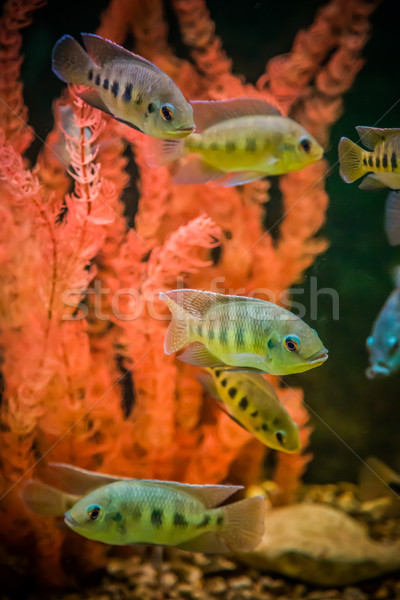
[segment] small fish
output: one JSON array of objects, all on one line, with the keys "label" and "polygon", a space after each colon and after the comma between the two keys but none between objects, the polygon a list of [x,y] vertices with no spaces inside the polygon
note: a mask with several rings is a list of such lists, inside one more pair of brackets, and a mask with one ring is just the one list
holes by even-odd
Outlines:
[{"label": "small fish", "polygon": [[360,470],[359,481],[359,491],[360,499],[364,501],[374,500],[378,498],[386,498],[388,502],[387,506],[383,507],[385,516],[400,516],[400,475],[377,458],[373,457],[368,457]]},{"label": "small fish", "polygon": [[179,165],[173,179],[177,183],[187,184],[213,182],[227,187],[246,183],[270,175],[277,175],[300,169],[320,159],[323,154],[323,149],[318,143],[300,124],[282,115],[278,109],[263,99],[244,98],[219,101],[192,101],[196,126],[196,133],[181,141],[176,140],[164,142],[148,139],[147,159],[150,166],[160,166],[185,156],[188,160]]},{"label": "small fish", "polygon": [[74,531],[87,538],[114,545],[151,544],[174,546],[194,552],[225,552],[231,550],[251,551],[261,542],[264,529],[265,502],[262,497],[250,498],[222,506],[218,506],[240,488],[233,486],[195,485],[146,480],[126,480],[116,482],[100,487],[82,498],[65,514],[65,523]]},{"label": "small fish", "polygon": [[173,81],[162,71],[150,62],[139,56],[110,41],[93,34],[82,34],[85,50],[72,36],[64,35],[54,46],[52,57],[52,69],[59,78],[67,83],[87,86],[91,88],[79,94],[82,99],[92,106],[109,114],[118,120],[148,135],[165,139],[188,136],[194,129],[193,110]]},{"label": "small fish", "polygon": [[260,374],[231,372],[220,369],[206,369],[207,373],[199,374],[197,378],[211,396],[215,398],[226,407],[229,416],[263,443],[269,447],[278,450],[291,453],[299,451],[301,447],[298,426],[294,423],[289,414],[281,403],[272,385]]},{"label": "small fish", "polygon": [[179,359],[189,364],[205,367],[221,367],[225,369],[263,372],[275,375],[283,375],[302,372],[321,365],[327,359],[328,354],[316,332],[295,315],[287,310],[275,304],[258,299],[239,296],[230,296],[197,290],[179,289],[160,294],[160,298],[166,303],[173,316],[165,338],[164,349],[166,354],[174,353],[186,347]]},{"label": "small fish", "polygon": [[[397,281],[396,289],[390,294],[378,316],[374,323],[371,335],[367,338],[367,347],[369,354],[369,359],[370,365],[366,372],[366,376],[370,379],[391,375],[400,369],[400,282]],[[399,279],[399,274],[397,270],[397,279]]]}]

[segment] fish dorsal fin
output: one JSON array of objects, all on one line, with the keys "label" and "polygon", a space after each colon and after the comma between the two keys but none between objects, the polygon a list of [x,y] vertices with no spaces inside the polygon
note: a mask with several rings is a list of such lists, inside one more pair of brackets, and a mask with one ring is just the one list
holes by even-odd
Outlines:
[{"label": "fish dorsal fin", "polygon": [[215,124],[223,121],[239,117],[259,115],[269,116],[273,115],[278,116],[282,116],[281,112],[277,107],[263,99],[259,98],[235,98],[227,100],[207,101],[190,101],[193,108],[194,121],[196,125],[196,131],[201,132]]},{"label": "fish dorsal fin", "polygon": [[272,396],[279,402],[280,402],[274,388],[270,382],[260,373],[247,373],[246,378],[255,386],[270,397]]},{"label": "fish dorsal fin", "polygon": [[265,304],[265,301],[255,298],[250,298],[243,296],[226,295],[194,289],[179,289],[165,292],[160,294],[161,299],[163,295],[165,295],[195,318],[199,319],[203,318],[210,308],[217,305],[226,304],[231,304],[241,302],[260,302]]},{"label": "fish dorsal fin", "polygon": [[225,367],[225,363],[222,362],[219,358],[214,355],[200,342],[192,342],[180,355],[179,353],[178,359],[188,364],[201,367]]},{"label": "fish dorsal fin", "polygon": [[176,482],[156,480],[134,480],[139,484],[143,484],[153,486],[159,486],[166,487],[174,491],[186,493],[196,498],[202,502],[206,508],[212,508],[220,505],[228,498],[238,491],[243,490],[243,486],[219,485],[199,485]]},{"label": "fish dorsal fin", "polygon": [[52,480],[56,482],[63,487],[70,493],[83,495],[99,487],[122,480],[130,480],[130,478],[121,477],[87,470],[67,464],[61,463],[49,463],[46,469],[46,474],[48,473]]},{"label": "fish dorsal fin", "polygon": [[225,553],[229,551],[229,549],[222,539],[220,539],[216,533],[212,531],[208,531],[197,537],[193,539],[178,545],[177,547],[183,550],[192,552],[211,553]]},{"label": "fish dorsal fin", "polygon": [[[243,185],[262,178],[266,176],[266,174],[258,171],[244,171],[238,172],[229,173],[219,182],[216,184],[225,187],[231,187],[236,186]],[[269,159],[268,164],[272,164],[279,159],[274,158],[270,160]]]},{"label": "fish dorsal fin", "polygon": [[377,144],[382,142],[389,137],[393,135],[400,135],[400,128],[378,128],[363,126],[357,126],[356,129],[361,141],[366,148],[373,150]]},{"label": "fish dorsal fin", "polygon": [[107,39],[105,39],[95,34],[82,33],[83,42],[86,50],[92,60],[103,67],[106,63],[117,60],[124,60],[141,64],[147,68],[159,72],[160,70],[154,64],[140,56],[133,53],[113,42]]},{"label": "fish dorsal fin", "polygon": [[386,187],[384,183],[381,182],[378,175],[374,173],[371,173],[366,176],[363,180],[358,187],[363,190],[367,190],[376,191],[382,189]]}]

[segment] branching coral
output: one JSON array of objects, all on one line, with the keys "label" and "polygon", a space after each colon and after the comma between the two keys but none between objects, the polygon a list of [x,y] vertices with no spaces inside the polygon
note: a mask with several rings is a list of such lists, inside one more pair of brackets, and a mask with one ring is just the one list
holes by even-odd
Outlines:
[{"label": "branching coral", "polygon": [[[55,104],[55,125],[33,169],[26,168],[21,155],[32,139],[19,81],[20,27],[27,25],[27,13],[41,4],[38,0],[27,2],[8,0],[0,27],[0,122],[0,213],[4,226],[0,235],[0,321],[4,393],[0,411],[1,510],[2,536],[17,544],[26,539],[37,541],[37,559],[49,577],[59,578],[58,560],[64,535],[49,522],[29,516],[16,493],[21,479],[43,458],[73,463],[88,468],[141,477],[174,479],[201,483],[223,481],[249,483],[260,475],[266,448],[226,417],[203,393],[194,368],[164,355],[162,344],[169,316],[157,293],[180,285],[246,295],[258,289],[258,295],[280,302],[280,294],[291,285],[326,247],[326,241],[315,237],[324,220],[328,199],[323,187],[327,166],[324,161],[279,179],[283,214],[276,240],[263,227],[270,189],[268,181],[258,181],[237,189],[173,185],[170,168],[150,169],[145,162],[142,137],[84,104],[72,90]],[[113,0],[100,23],[99,33],[122,44],[130,32],[136,40],[136,50],[160,66],[173,77],[188,98],[221,98],[247,95],[260,96],[278,104],[325,143],[341,109],[341,97],[362,65],[360,54],[368,33],[368,16],[376,3],[365,0],[332,0],[321,10],[310,30],[298,33],[291,53],[272,59],[255,87],[234,74],[203,0],[173,0],[172,5],[193,61],[178,59],[171,50],[161,0]],[[310,455],[279,455],[275,477],[286,500],[292,500]],[[123,210],[133,200],[122,192],[129,182],[124,146],[131,145],[139,173],[137,184],[140,197],[133,230],[128,228]],[[274,380],[279,395],[301,427],[302,441],[306,449],[310,432],[300,390],[282,390]],[[73,126],[62,131],[60,112],[62,105],[73,106]]]}]

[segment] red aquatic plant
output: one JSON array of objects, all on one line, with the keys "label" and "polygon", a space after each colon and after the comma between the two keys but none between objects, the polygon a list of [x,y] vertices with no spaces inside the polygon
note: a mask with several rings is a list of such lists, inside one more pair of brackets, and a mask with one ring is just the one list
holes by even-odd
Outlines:
[{"label": "red aquatic plant", "polygon": [[[145,162],[142,137],[83,103],[72,89],[54,105],[55,125],[40,153],[36,165],[29,168],[22,155],[32,139],[19,78],[21,39],[19,29],[28,24],[28,15],[43,3],[37,0],[7,0],[0,26],[0,207],[3,226],[0,235],[0,316],[3,394],[0,410],[0,503],[1,535],[9,545],[37,545],[36,559],[49,578],[61,582],[59,562],[65,536],[50,520],[29,515],[18,496],[19,485],[39,461],[50,459],[123,475],[207,483],[222,481],[249,483],[260,477],[266,448],[235,424],[205,396],[192,367],[164,354],[162,344],[169,318],[165,305],[158,298],[158,291],[182,286],[241,294],[268,289],[275,299],[301,276],[328,244],[316,235],[324,221],[328,199],[324,187],[327,165],[324,161],[279,179],[283,213],[276,237],[262,227],[269,200],[269,183],[265,180],[230,189],[209,186],[179,186],[172,183],[170,168],[150,169]],[[121,44],[133,33],[136,50],[171,75],[188,98],[223,98],[246,95],[262,97],[281,106],[283,112],[297,119],[324,144],[328,139],[330,127],[340,114],[343,94],[362,65],[361,52],[369,31],[368,16],[377,3],[365,0],[332,0],[320,10],[312,27],[299,33],[289,54],[271,59],[255,87],[232,73],[232,65],[216,33],[204,0],[176,0],[172,2],[184,43],[189,47],[192,61],[177,58],[171,49],[161,0],[111,0],[97,32]],[[275,477],[285,501],[292,499],[311,454],[278,455]],[[310,431],[301,391],[282,389],[273,377],[279,395],[300,426],[303,445],[307,448]],[[132,213],[133,189],[122,195],[130,181],[124,149],[131,145],[139,174],[136,183],[139,198],[134,227],[128,227],[125,212]],[[98,563],[104,550],[92,544],[90,553],[85,553],[85,568]],[[64,105],[73,106],[72,126],[63,131],[60,113]]]}]

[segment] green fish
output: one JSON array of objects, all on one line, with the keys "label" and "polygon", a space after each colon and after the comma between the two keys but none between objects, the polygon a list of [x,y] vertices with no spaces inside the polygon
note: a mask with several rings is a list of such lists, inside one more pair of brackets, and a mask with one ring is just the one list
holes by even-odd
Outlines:
[{"label": "green fish", "polygon": [[82,34],[85,50],[72,36],[64,35],[55,45],[52,56],[52,69],[61,80],[70,84],[84,85],[89,88],[78,95],[90,105],[109,114],[118,120],[150,136],[166,139],[188,136],[195,128],[193,120],[193,109],[184,97],[181,91],[169,77],[152,63],[116,44],[93,34]]},{"label": "green fish", "polygon": [[280,401],[273,387],[261,374],[224,371],[220,369],[206,369],[207,373],[203,373],[197,376],[199,380],[210,395],[215,398],[225,406],[227,414],[235,421],[259,440],[270,448],[290,453],[299,451],[301,447],[298,427]]},{"label": "green fish", "polygon": [[63,463],[49,463],[42,473],[62,489],[37,481],[30,480],[24,485],[21,494],[26,505],[34,513],[45,516],[58,517],[65,515],[65,522],[73,530],[85,537],[115,545],[138,544],[156,544],[174,546],[187,550],[209,553],[241,549],[245,551],[255,548],[261,540],[264,528],[265,500],[261,497],[255,497],[221,506],[231,495],[244,488],[240,486],[218,485],[195,485],[153,480],[138,480],[94,472]]},{"label": "green fish", "polygon": [[258,299],[239,296],[230,296],[197,290],[182,289],[160,293],[160,297],[168,306],[172,314],[172,319],[167,332],[164,344],[165,353],[170,354],[185,348],[179,359],[189,364],[205,367],[261,372],[277,375],[285,375],[302,372],[319,366],[327,359],[328,354],[316,332],[307,325],[297,316],[276,304]]},{"label": "green fish", "polygon": [[149,166],[160,166],[181,158],[187,158],[176,166],[173,179],[175,183],[189,184],[212,182],[226,187],[243,184],[270,175],[277,175],[301,169],[321,159],[323,154],[323,149],[314,137],[305,130],[300,124],[285,116],[275,106],[261,98],[237,98],[219,101],[191,101],[197,131],[183,140],[164,141],[148,139],[147,158]]}]

